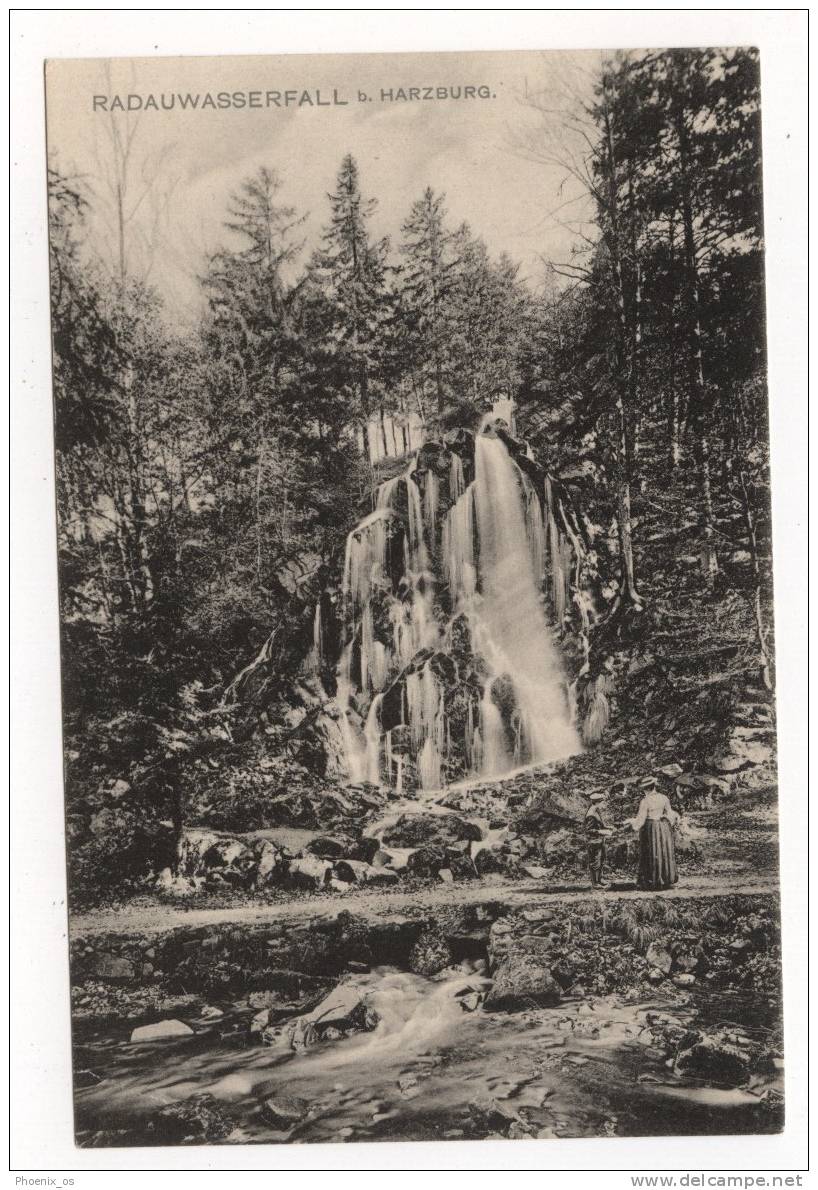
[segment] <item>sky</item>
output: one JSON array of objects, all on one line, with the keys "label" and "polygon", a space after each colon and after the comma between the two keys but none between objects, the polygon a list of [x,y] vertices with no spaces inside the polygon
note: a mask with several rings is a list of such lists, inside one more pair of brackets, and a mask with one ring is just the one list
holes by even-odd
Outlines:
[{"label": "sky", "polygon": [[[496,257],[504,251],[521,264],[521,275],[537,286],[544,275],[543,260],[566,261],[577,238],[576,220],[588,217],[587,199],[563,166],[550,158],[562,152],[553,131],[559,118],[535,112],[526,96],[537,95],[550,110],[570,105],[574,93],[586,94],[598,53],[482,53],[51,60],[47,68],[48,153],[63,172],[81,176],[95,197],[91,239],[114,256],[114,141],[130,147],[125,188],[130,265],[147,276],[181,318],[195,310],[199,296],[196,279],[206,255],[230,238],[222,226],[231,191],[262,165],[275,169],[283,182],[279,198],[307,217],[302,230],[308,250],[317,243],[329,212],[328,200],[342,156],[350,151],[358,162],[363,193],[378,200],[371,230],[399,242],[401,221],[427,185],[444,192],[451,226],[466,221]],[[181,109],[178,97],[172,110],[112,111],[115,95],[135,107],[182,94],[200,95],[199,108]],[[260,107],[202,108],[204,94],[259,92]],[[438,88],[482,88],[487,98],[439,98]],[[432,89],[432,98],[409,99],[409,88]],[[278,92],[280,107],[267,100],[267,92]],[[295,92],[295,102],[285,106],[286,91]]]}]

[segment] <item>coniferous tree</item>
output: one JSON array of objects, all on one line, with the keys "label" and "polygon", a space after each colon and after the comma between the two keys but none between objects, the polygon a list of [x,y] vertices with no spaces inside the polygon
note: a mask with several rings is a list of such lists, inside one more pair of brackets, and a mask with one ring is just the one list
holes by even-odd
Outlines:
[{"label": "coniferous tree", "polygon": [[361,191],[358,167],[353,157],[348,153],[341,163],[334,190],[329,196],[330,220],[323,233],[321,248],[312,256],[310,270],[329,303],[330,322],[325,331],[333,340],[348,376],[347,383],[355,398],[362,422],[366,424],[373,407],[372,386],[378,387],[380,366],[379,341],[388,314],[385,271],[388,241],[373,240],[370,233],[370,222],[376,207],[376,200],[364,198]]},{"label": "coniferous tree", "polygon": [[447,373],[446,346],[453,328],[452,294],[456,279],[456,241],[446,224],[445,196],[427,187],[422,197],[414,203],[402,227],[401,253],[403,257],[402,285],[405,303],[415,347],[415,357],[423,391],[431,384],[438,412],[444,408],[447,392]]}]

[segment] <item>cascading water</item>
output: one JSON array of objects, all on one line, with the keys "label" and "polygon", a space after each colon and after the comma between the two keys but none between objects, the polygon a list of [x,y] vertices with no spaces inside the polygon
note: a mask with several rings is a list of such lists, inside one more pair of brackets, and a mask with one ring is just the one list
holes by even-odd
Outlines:
[{"label": "cascading water", "polygon": [[[502,441],[496,437],[479,433],[475,446],[475,502],[479,555],[480,599],[477,636],[479,649],[495,677],[505,676],[510,680],[532,763],[542,763],[563,758],[580,750],[579,739],[570,719],[565,682],[544,614],[539,585],[532,564],[533,547],[520,482],[520,472]],[[536,557],[543,557],[542,517],[537,526]]]},{"label": "cascading water", "polygon": [[560,562],[559,576],[550,581],[564,591],[564,545],[550,510],[550,490],[542,493],[512,457],[506,444],[489,429],[477,434],[473,448],[428,444],[412,458],[404,472],[379,485],[373,510],[348,537],[344,572],[345,644],[339,669],[337,693],[350,778],[402,786],[408,775],[424,789],[436,789],[463,776],[498,777],[525,764],[544,763],[573,754],[581,747],[571,720],[567,687],[543,608],[541,591],[546,563]]}]

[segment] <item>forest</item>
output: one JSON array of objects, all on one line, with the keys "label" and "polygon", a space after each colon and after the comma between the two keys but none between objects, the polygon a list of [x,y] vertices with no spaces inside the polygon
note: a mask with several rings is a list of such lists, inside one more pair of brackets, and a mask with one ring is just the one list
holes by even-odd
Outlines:
[{"label": "forest", "polygon": [[[645,656],[684,702],[692,687],[669,676],[700,655],[722,673],[700,710],[705,717],[739,686],[767,699],[774,686],[766,382],[759,63],[755,51],[706,49],[618,54],[603,62],[589,97],[558,115],[534,94],[528,101],[540,123],[518,151],[559,164],[585,196],[590,219],[578,226],[570,259],[549,262],[541,285],[522,279],[518,264],[452,218],[443,191],[423,188],[404,213],[394,242],[371,231],[377,203],[351,152],[339,162],[319,244],[304,244],[303,218],[281,198],[289,162],[275,162],[236,182],[224,218],[223,246],[200,262],[198,318],[183,325],[144,274],[131,214],[142,198],[128,169],[128,140],[116,140],[109,190],[64,171],[55,156],[48,171],[66,798],[72,897],[85,903],[144,888],[145,875],[175,864],[182,830],[206,791],[229,785],[252,826],[256,802],[272,787],[328,783],[328,770],[304,735],[291,746],[293,693],[307,680],[332,697],[340,643],[327,626],[338,603],[348,533],[374,506],[376,488],[392,475],[387,435],[421,424],[428,441],[474,427],[499,399],[514,403],[513,435],[570,505],[583,542],[582,568],[554,620],[571,669],[587,749],[611,748],[635,713],[622,692]],[[88,228],[103,203],[113,231],[104,251]],[[323,656],[314,658],[316,606],[325,610]],[[651,732],[649,704],[638,694],[638,711]]]}]

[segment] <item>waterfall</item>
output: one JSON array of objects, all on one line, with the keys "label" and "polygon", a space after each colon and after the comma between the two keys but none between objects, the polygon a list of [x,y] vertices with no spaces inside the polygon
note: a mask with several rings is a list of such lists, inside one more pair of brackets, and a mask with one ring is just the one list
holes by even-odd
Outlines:
[{"label": "waterfall", "polygon": [[453,452],[451,455],[449,473],[449,491],[452,504],[455,504],[466,489],[463,461],[459,454]]},{"label": "waterfall", "polygon": [[372,700],[365,727],[365,743],[364,762],[365,779],[373,784],[380,784],[381,726],[380,713],[383,695],[379,694]]},{"label": "waterfall", "polygon": [[499,710],[492,697],[493,681],[486,684],[480,706],[480,736],[482,747],[480,775],[486,777],[497,776],[509,771],[512,766],[507,751],[503,721]]},{"label": "waterfall", "polygon": [[313,622],[313,645],[307,659],[307,670],[312,673],[320,673],[324,654],[324,647],[321,608],[321,601],[320,596],[316,603]]},{"label": "waterfall", "polygon": [[475,512],[479,544],[479,573],[481,600],[479,611],[481,647],[492,674],[507,676],[513,689],[531,761],[541,763],[565,757],[580,750],[579,740],[571,723],[567,703],[565,682],[550,634],[539,595],[540,585],[532,564],[532,550],[527,530],[521,473],[502,441],[493,435],[479,434],[476,440]]},{"label": "waterfall", "polygon": [[559,626],[563,621],[570,598],[570,569],[572,558],[571,544],[561,531],[557,521],[555,503],[550,480],[545,480],[545,495],[548,518],[548,554],[550,577],[550,594],[556,621]]},{"label": "waterfall", "polygon": [[410,735],[418,760],[419,774],[423,788],[439,788],[441,781],[441,767],[445,745],[445,717],[442,692],[439,687],[431,663],[427,661],[421,671],[408,674],[406,680],[407,707]]},{"label": "waterfall", "polygon": [[388,673],[388,660],[385,646],[375,638],[373,617],[371,604],[366,604],[361,623],[360,654],[361,688],[377,692],[383,689]]},{"label": "waterfall", "polygon": [[440,491],[438,475],[430,470],[426,474],[423,517],[424,523],[428,526],[434,526],[437,521]]},{"label": "waterfall", "polygon": [[388,509],[378,508],[366,518],[347,536],[343,583],[345,596],[354,615],[368,600],[373,586],[385,581],[388,538]]},{"label": "waterfall", "polygon": [[424,531],[423,504],[419,487],[415,479],[416,465],[415,459],[406,474],[405,480],[408,508],[408,556],[414,571],[423,572],[428,569],[429,561]]},{"label": "waterfall", "polygon": [[546,559],[546,535],[542,509],[537,489],[527,474],[521,472],[524,487],[526,533],[531,554],[531,562],[538,589],[545,569]]},{"label": "waterfall", "polygon": [[367,779],[367,769],[366,746],[359,736],[350,718],[352,707],[351,659],[352,641],[346,647],[342,655],[337,677],[336,699],[340,712],[340,725],[349,778],[354,783],[361,782]]},{"label": "waterfall", "polygon": [[[499,777],[525,764],[544,763],[576,753],[580,747],[569,709],[567,686],[545,614],[542,587],[547,570],[557,618],[564,614],[570,557],[551,508],[551,491],[546,484],[546,515],[536,486],[514,460],[504,442],[490,430],[475,437],[473,480],[467,484],[464,459],[456,449],[421,451],[408,460],[404,472],[379,484],[374,509],[347,537],[343,585],[345,640],[338,676],[338,700],[350,779],[400,785],[411,782],[432,790],[459,776]],[[323,629],[316,620],[316,646]]]},{"label": "waterfall", "polygon": [[443,526],[441,551],[444,574],[449,587],[452,609],[458,609],[468,604],[476,589],[476,572],[474,550],[474,485],[472,484],[462,492],[449,511]]},{"label": "waterfall", "polygon": [[323,639],[323,631],[321,609],[321,601],[319,597],[316,603],[313,627],[313,645],[319,666],[324,654]]}]

